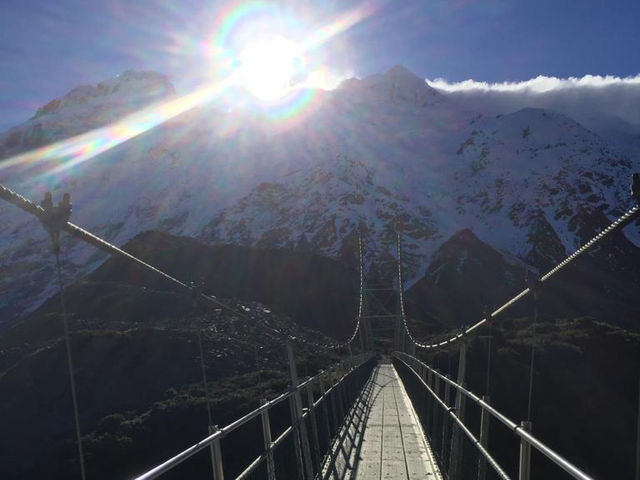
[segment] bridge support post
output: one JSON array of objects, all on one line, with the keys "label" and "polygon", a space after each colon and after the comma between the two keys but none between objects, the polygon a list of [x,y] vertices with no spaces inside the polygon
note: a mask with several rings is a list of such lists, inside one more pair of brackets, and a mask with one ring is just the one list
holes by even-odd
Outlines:
[{"label": "bridge support post", "polygon": [[[488,447],[489,433],[489,428],[490,416],[483,407],[481,413],[480,436],[479,441],[480,445],[486,449]],[[480,454],[478,462],[478,480],[485,480],[486,476],[487,467],[487,463],[485,457]],[[484,402],[489,403],[491,398],[487,395],[485,395],[481,398]]]},{"label": "bridge support post", "polygon": [[[434,409],[435,405],[435,401],[430,394],[427,394],[427,401],[425,415],[425,425],[428,432],[432,432],[432,413]],[[426,370],[427,376],[426,382],[429,388],[433,389],[434,385],[434,376],[431,370],[429,369]]]},{"label": "bridge support post", "polygon": [[359,338],[361,350],[363,353],[369,351],[366,347],[365,332],[366,328],[365,323],[365,319],[361,317],[360,316],[359,322],[360,320],[360,325]]},{"label": "bridge support post", "polygon": [[[211,444],[211,451],[213,470],[213,480],[224,480],[223,465],[220,442],[220,438],[214,440]],[[212,434],[219,430],[218,425],[209,425],[209,433]]]},{"label": "bridge support post", "polygon": [[[443,410],[443,415],[442,413],[443,421],[442,439],[441,448],[441,456],[444,467],[444,462],[448,459],[449,449],[450,443],[449,442],[450,420],[446,410]],[[451,387],[449,383],[445,381],[444,402],[447,407],[450,407],[450,399]],[[451,376],[446,375],[447,379]]]},{"label": "bridge support post", "polygon": [[309,410],[309,416],[311,425],[312,435],[313,451],[314,449],[316,471],[320,472],[322,456],[321,458],[320,454],[320,450],[319,439],[316,415],[316,409],[314,405],[314,402],[312,390],[312,384],[309,384],[306,390],[307,396],[307,402]]},{"label": "bridge support post", "polygon": [[[453,426],[449,467],[449,480],[459,480],[460,476],[462,456],[462,449],[463,445],[461,435],[461,430],[457,424]],[[460,345],[457,384],[463,387],[465,383],[466,367],[466,352],[467,346],[465,341],[463,340]],[[462,421],[464,421],[465,397],[460,390],[457,390],[455,404],[456,416]]]},{"label": "bridge support post", "polygon": [[334,378],[335,382],[332,381],[336,394],[337,398],[338,412],[339,417],[338,430],[343,421],[346,415],[345,410],[344,394],[343,389],[344,384],[340,383],[339,380]]},{"label": "bridge support post", "polygon": [[[426,390],[422,400],[419,414],[422,419],[425,430],[427,429],[427,417],[429,397],[430,396]],[[428,375],[428,371],[422,363],[417,362],[417,370],[419,374],[421,379],[429,386]]]},{"label": "bridge support post", "polygon": [[327,433],[327,445],[330,445],[331,439],[331,430],[329,420],[329,416],[328,412],[329,406],[329,399],[327,398],[323,380],[321,376],[319,379],[320,392],[323,399],[322,413],[324,425],[325,429]]},{"label": "bridge support post", "polygon": [[333,391],[329,395],[330,398],[327,399],[327,403],[330,399],[331,411],[331,417],[333,430],[337,433],[340,425],[338,418],[338,413],[336,399],[336,392],[332,385],[331,379],[329,382],[330,389]]},{"label": "bridge support post", "polygon": [[[434,398],[433,404],[432,415],[432,423],[431,430],[428,434],[428,438],[435,438],[438,431],[437,424],[438,411],[439,409],[437,403]],[[436,375],[434,375],[435,379],[433,390],[434,390],[435,395],[439,397],[440,391],[440,378]]]},{"label": "bridge support post", "polygon": [[[267,452],[267,468],[268,480],[276,480],[275,471],[275,467],[274,460],[273,451],[271,451],[272,443],[272,439],[270,425],[269,414],[267,408],[261,412],[264,447]],[[261,407],[267,403],[266,399],[261,399]]]},{"label": "bridge support post", "polygon": [[394,337],[393,350],[396,351],[400,351],[400,330],[399,326],[400,320],[399,314],[395,320],[394,333]]},{"label": "bridge support post", "polygon": [[296,454],[299,455],[301,449],[303,457],[298,459],[304,471],[301,478],[305,478],[305,473],[308,480],[313,479],[313,468],[306,426],[303,416],[301,396],[298,387],[299,383],[292,346],[291,342],[287,341],[286,345],[291,381],[291,387],[294,392],[291,397],[292,423],[295,427],[294,432],[294,442],[297,438]]},{"label": "bridge support post", "polygon": [[299,428],[300,424],[297,419],[296,409],[295,402],[295,397],[292,395],[289,399],[290,414],[291,416],[293,432],[294,450],[298,474],[298,478],[303,479],[305,478],[305,473],[304,462],[303,462],[301,445],[299,433]]},{"label": "bridge support post", "polygon": [[[530,480],[530,469],[531,449],[531,445],[525,440],[521,438],[520,451],[519,474],[519,480]],[[520,426],[523,431],[530,433],[532,428],[532,423],[529,421],[522,421]]]}]

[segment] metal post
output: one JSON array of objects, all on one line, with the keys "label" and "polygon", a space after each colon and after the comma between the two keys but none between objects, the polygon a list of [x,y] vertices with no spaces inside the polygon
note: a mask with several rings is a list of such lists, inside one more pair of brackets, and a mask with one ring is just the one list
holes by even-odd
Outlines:
[{"label": "metal post", "polygon": [[306,426],[303,417],[301,395],[298,387],[299,383],[292,346],[291,342],[287,341],[286,345],[291,381],[291,388],[296,392],[292,395],[295,418],[294,422],[299,424],[297,434],[299,435],[304,459],[303,463],[308,480],[313,479],[313,466],[310,451]]},{"label": "metal post", "polygon": [[[213,480],[224,480],[223,464],[221,450],[220,442],[220,438],[216,438],[211,444],[211,450],[213,469]],[[212,434],[219,430],[218,425],[209,426],[209,433]]]},{"label": "metal post", "polygon": [[[520,451],[519,474],[519,480],[530,480],[530,468],[531,450],[531,446],[525,439],[521,438]],[[530,433],[532,429],[532,423],[529,421],[522,421],[520,425],[523,431]]]},{"label": "metal post", "polygon": [[369,319],[365,315],[361,319],[361,325],[363,345],[363,351],[366,352],[370,351],[372,349],[371,340],[371,336]]},{"label": "metal post", "polygon": [[290,412],[292,421],[293,433],[294,446],[294,450],[299,479],[304,479],[304,462],[303,462],[299,432],[299,422],[298,422],[295,404],[295,397],[292,395],[289,399]]},{"label": "metal post", "polygon": [[[479,441],[481,446],[487,449],[488,445],[489,435],[489,428],[490,416],[486,410],[482,407],[481,415],[480,436]],[[478,480],[485,480],[486,476],[487,466],[486,460],[484,456],[480,454],[478,462]],[[485,395],[481,398],[484,402],[489,403],[491,398],[487,395]]]},{"label": "metal post", "polygon": [[75,377],[68,324],[65,296],[65,292],[60,259],[60,233],[69,220],[72,212],[71,198],[69,193],[64,193],[63,200],[54,206],[51,192],[46,192],[44,198],[40,204],[44,214],[38,217],[43,227],[49,234],[55,259],[62,317],[63,329],[73,409],[80,470],[82,480],[86,480],[86,474],[84,458],[75,381]]},{"label": "metal post", "polygon": [[316,462],[316,471],[320,473],[320,464],[322,459],[320,455],[320,450],[319,439],[316,415],[312,390],[312,384],[309,384],[306,389],[307,396],[307,400],[309,411],[309,416],[311,425],[313,449],[314,451]]},{"label": "metal post", "polygon": [[[443,410],[443,429],[441,451],[441,457],[443,461],[448,457],[448,448],[449,444],[448,440],[450,423],[449,421],[447,412]],[[451,387],[449,383],[445,382],[444,402],[449,408],[450,404],[450,399]],[[446,375],[447,378],[450,378],[450,375]]]},{"label": "metal post", "polygon": [[[432,413],[432,423],[431,430],[428,434],[429,438],[434,438],[437,428],[437,420],[438,412],[439,408],[437,403],[434,398]],[[440,378],[436,375],[433,389],[435,394],[439,397],[440,387]]]},{"label": "metal post", "polygon": [[399,327],[400,319],[399,314],[396,318],[395,324],[394,335],[394,344],[393,349],[396,351],[400,351],[400,332]]},{"label": "metal post", "polygon": [[[274,460],[273,451],[271,451],[272,445],[272,441],[270,425],[269,414],[267,408],[261,412],[262,427],[263,433],[264,447],[267,452],[267,468],[268,480],[276,480],[275,471],[275,467]],[[266,399],[261,399],[261,405],[265,405],[267,403]]]},{"label": "metal post", "polygon": [[351,369],[347,376],[344,380],[344,390],[346,409],[347,415],[350,410],[352,403],[352,399],[354,398],[353,391],[353,375],[351,375]]},{"label": "metal post", "polygon": [[353,363],[349,361],[349,367],[347,372],[346,372],[344,380],[342,384],[343,386],[343,393],[345,404],[346,412],[348,413],[350,406],[350,402],[352,397],[351,392],[351,376],[350,374],[353,368]]},{"label": "metal post", "polygon": [[335,432],[337,433],[340,425],[338,418],[338,412],[336,398],[336,390],[332,387],[333,383],[330,379],[329,384],[332,391],[328,394],[331,402],[332,424]]},{"label": "metal post", "polygon": [[319,378],[319,383],[321,395],[323,399],[323,409],[322,407],[323,415],[323,420],[327,434],[327,445],[329,445],[331,440],[331,431],[329,421],[328,411],[329,405],[329,401],[326,395],[326,391],[324,385],[322,377]]},{"label": "metal post", "polygon": [[[462,448],[463,446],[460,427],[455,423],[452,433],[449,469],[449,480],[459,480],[462,457]],[[466,343],[463,339],[460,345],[457,384],[464,387],[466,370]],[[456,416],[462,421],[464,421],[464,413],[465,397],[459,389],[456,394],[455,404]]]},{"label": "metal post", "polygon": [[334,388],[336,392],[338,409],[339,417],[339,421],[338,430],[345,417],[344,404],[344,398],[342,390],[342,385],[338,379],[334,384]]},{"label": "metal post", "polygon": [[[426,422],[428,407],[429,394],[426,390],[421,403],[420,416],[422,418],[423,426],[426,430],[427,420]],[[418,362],[418,372],[421,379],[425,381],[428,386],[428,379],[426,367],[422,364]]]},{"label": "metal post", "polygon": [[[435,406],[435,402],[431,395],[428,393],[426,394],[427,402],[427,408],[425,413],[426,419],[425,417],[425,422],[426,430],[430,432],[432,428],[431,419],[432,421],[432,414]],[[431,370],[427,368],[426,374],[427,372],[427,384],[432,390],[434,385],[433,379],[434,375],[433,375]]]}]

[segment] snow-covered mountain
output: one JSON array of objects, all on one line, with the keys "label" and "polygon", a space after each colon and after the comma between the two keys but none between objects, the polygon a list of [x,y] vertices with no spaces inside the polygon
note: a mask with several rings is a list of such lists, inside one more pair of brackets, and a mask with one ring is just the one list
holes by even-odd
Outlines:
[{"label": "snow-covered mountain", "polygon": [[[438,92],[403,67],[395,67],[383,75],[348,80],[333,92],[311,91],[306,95],[312,99],[306,112],[283,121],[249,107],[230,110],[212,105],[199,107],[83,163],[49,174],[58,163],[39,165],[36,172],[24,166],[0,168],[0,182],[36,200],[49,188],[57,198],[70,191],[74,205],[72,221],[120,245],[146,229],[158,229],[215,243],[290,247],[317,251],[330,256],[351,258],[358,229],[363,232],[369,264],[393,255],[395,228],[403,230],[408,279],[416,280],[425,272],[431,255],[454,233],[467,228],[483,241],[506,254],[542,267],[558,260],[593,232],[593,211],[612,219],[633,203],[627,192],[631,173],[640,168],[640,161],[616,139],[602,137],[561,113],[532,108],[486,116]],[[148,72],[129,72],[94,87],[81,87],[39,109],[35,117],[0,136],[0,152],[4,157],[94,128],[152,102],[175,95],[165,77]],[[46,234],[34,219],[10,205],[0,203],[0,318],[5,322],[45,299],[54,290],[52,262]],[[105,259],[97,250],[70,240],[65,247],[65,272],[73,279],[89,272]],[[631,242],[640,244],[637,227],[626,229]]]},{"label": "snow-covered mountain", "polygon": [[16,153],[49,144],[53,141],[83,133],[94,128],[107,124],[148,104],[175,96],[174,88],[166,76],[150,71],[136,71],[128,70],[118,76],[93,85],[82,85],[75,88],[64,96],[53,100],[38,109],[30,120],[0,135],[0,156],[8,157]]}]

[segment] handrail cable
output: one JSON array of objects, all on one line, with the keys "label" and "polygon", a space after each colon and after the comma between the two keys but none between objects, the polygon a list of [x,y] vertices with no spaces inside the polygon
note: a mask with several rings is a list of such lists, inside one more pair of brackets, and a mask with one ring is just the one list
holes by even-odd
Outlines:
[{"label": "handrail cable", "polygon": [[[418,373],[415,370],[408,362],[412,362],[426,369],[457,390],[470,399],[505,425],[518,436],[576,479],[583,480],[592,480],[592,478],[558,454],[530,433],[501,413],[496,409],[469,390],[442,374],[417,358],[403,352],[394,352],[394,355],[400,360],[419,377]],[[422,383],[426,385],[424,381],[421,378]]]},{"label": "handrail cable", "polygon": [[[333,367],[327,370],[322,370],[315,375],[302,382],[297,386],[264,403],[259,407],[213,433],[159,465],[135,478],[135,480],[150,480],[156,478],[165,473],[205,448],[217,440],[221,439],[274,406],[286,400],[317,380],[331,371]],[[335,385],[326,390],[314,404],[316,406],[332,392],[348,375],[371,359],[371,355],[361,354],[355,358],[353,363]],[[293,425],[286,430],[273,442],[272,449],[292,431]],[[309,415],[310,410],[304,409],[300,422]]]},{"label": "handrail cable", "polygon": [[[183,288],[191,290],[191,286],[116,246],[80,227],[68,221],[61,226],[62,230],[79,239],[98,248],[111,255],[118,255],[123,257]],[[35,216],[41,220],[47,215],[43,208],[5,186],[0,183],[0,198]],[[358,318],[353,332],[347,340],[343,342],[328,344],[317,344],[304,339],[295,337],[265,325],[259,327],[269,329],[280,335],[288,336],[292,340],[322,348],[335,350],[344,348],[352,342],[358,332],[360,323]],[[200,297],[244,319],[251,321],[250,317],[212,296],[200,292]]]},{"label": "handrail cable", "polygon": [[[640,205],[635,205],[603,230],[554,267],[539,279],[539,284],[546,282],[560,271],[571,263],[578,257],[603,240],[605,237],[629,224],[640,216]],[[533,292],[532,288],[527,287],[484,318],[473,325],[462,329],[459,333],[443,341],[432,343],[422,343],[416,340],[409,330],[405,317],[404,320],[404,328],[410,339],[417,347],[425,349],[433,349],[443,347],[451,344],[461,339],[465,336],[473,332],[490,321],[490,319],[502,313]]]},{"label": "handrail cable", "polygon": [[[493,457],[469,429],[456,413],[456,408],[448,405],[439,396],[419,374],[417,371],[404,360],[402,358],[398,357],[418,379],[422,385],[438,403],[443,408],[445,413],[449,414],[459,427],[471,441],[492,467],[501,479],[506,480],[511,480],[509,476],[504,471]],[[396,355],[401,353],[414,360],[416,358],[402,352],[394,352]]]}]

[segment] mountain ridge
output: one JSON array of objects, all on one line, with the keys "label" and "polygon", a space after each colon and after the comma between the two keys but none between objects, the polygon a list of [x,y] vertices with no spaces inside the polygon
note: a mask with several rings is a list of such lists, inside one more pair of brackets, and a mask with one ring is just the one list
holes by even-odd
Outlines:
[{"label": "mountain ridge", "polygon": [[[339,259],[355,234],[364,232],[366,266],[393,258],[395,230],[401,225],[404,232],[407,286],[421,278],[437,248],[458,230],[470,227],[478,237],[500,251],[540,268],[558,261],[600,227],[587,219],[597,213],[600,219],[613,219],[633,203],[627,192],[628,179],[640,166],[631,156],[563,114],[543,109],[528,108],[493,116],[470,111],[443,96],[404,68],[394,68],[385,74],[352,81],[321,96],[307,114],[289,120],[286,127],[263,111],[226,111],[214,105],[202,106],[92,159],[53,175],[49,170],[59,166],[56,160],[39,166],[39,176],[27,176],[21,167],[0,170],[0,180],[37,201],[48,188],[56,197],[69,190],[74,202],[73,221],[120,246],[144,230],[160,229],[172,234],[191,236],[213,244],[228,243],[249,246],[301,248]],[[52,259],[46,255],[47,239],[38,223],[13,207],[3,203],[0,215],[7,220],[0,229],[0,317],[5,323],[38,305],[55,291],[47,280],[53,273]],[[102,264],[105,255],[65,238],[65,270],[70,280],[80,278]],[[52,109],[35,120],[57,117],[64,136],[91,126],[72,123],[74,119]],[[640,231],[632,225],[624,233],[634,245],[640,244]]]}]

